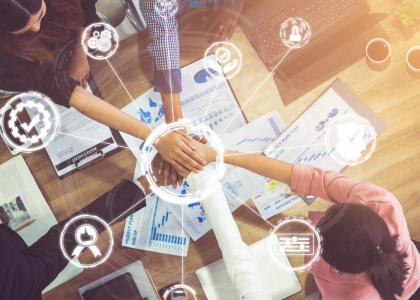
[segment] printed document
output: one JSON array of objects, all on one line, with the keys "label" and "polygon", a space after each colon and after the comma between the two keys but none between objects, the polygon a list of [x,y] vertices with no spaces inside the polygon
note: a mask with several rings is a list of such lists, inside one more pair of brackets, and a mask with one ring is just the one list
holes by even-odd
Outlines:
[{"label": "printed document", "polygon": [[[51,227],[58,224],[50,208],[44,198],[31,173],[22,156],[19,155],[0,165],[0,224],[4,224],[19,234],[28,246],[31,245],[48,232]],[[49,286],[44,289],[44,293],[67,281],[83,272],[82,268],[69,263],[66,267]]]},{"label": "printed document", "polygon": [[274,142],[277,138],[287,127],[284,122],[281,116],[276,110],[273,110],[244,126],[228,134],[223,135],[221,139],[225,149],[235,151],[258,154],[265,150],[270,145]]},{"label": "printed document", "polygon": [[[87,117],[79,112],[74,107],[66,108],[60,105],[55,105],[60,115],[60,127],[57,136],[45,147],[48,154],[59,177],[77,168],[75,164],[88,156],[101,150],[108,152],[118,147],[115,142],[110,128]],[[37,115],[36,108],[31,108],[25,107],[31,119]],[[41,121],[34,125],[38,132],[44,127],[44,122]],[[22,97],[22,103],[32,99],[30,97]],[[43,139],[48,141],[52,132]],[[52,110],[47,107],[47,109],[53,117]],[[88,91],[92,93],[88,84]]]},{"label": "printed document", "polygon": [[122,242],[122,246],[161,253],[177,255],[186,257],[188,252],[189,243],[190,239],[188,234],[183,230],[181,226],[168,209],[159,198],[156,194],[152,194],[146,197],[147,202],[146,207],[129,216],[126,220]]},{"label": "printed document", "polygon": [[[346,166],[333,159],[327,149],[325,141],[326,131],[333,122],[340,117],[346,115],[358,115],[333,89],[330,89],[310,107],[284,132],[265,150],[265,154],[270,157],[293,164],[300,163],[311,165],[320,168],[333,170],[341,172]],[[296,195],[283,196],[290,191],[290,187],[283,183],[275,181],[268,180],[264,186],[253,198],[254,203],[261,214],[263,218],[267,219],[290,207],[303,199]],[[372,137],[366,135],[365,139],[371,139]]]}]

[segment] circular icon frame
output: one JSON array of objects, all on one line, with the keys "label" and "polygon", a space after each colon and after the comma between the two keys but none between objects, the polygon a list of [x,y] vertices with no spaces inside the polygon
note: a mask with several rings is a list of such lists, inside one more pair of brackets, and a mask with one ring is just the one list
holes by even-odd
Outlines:
[{"label": "circular icon frame", "polygon": [[[142,170],[150,184],[150,189],[161,198],[167,201],[178,204],[190,204],[201,200],[208,196],[215,188],[219,178],[220,178],[224,175],[225,167],[223,163],[223,158],[224,148],[218,136],[213,131],[203,124],[200,124],[195,126],[188,120],[181,119],[177,122],[167,124],[163,124],[153,131],[145,142],[142,147],[142,162],[140,163]],[[162,135],[172,132],[184,129],[184,128],[194,133],[203,135],[217,152],[215,174],[209,182],[204,190],[197,191],[192,195],[184,195],[180,198],[178,193],[172,192],[164,187],[158,187],[153,177],[154,175],[151,167],[151,163],[154,157],[153,151],[148,150],[153,147],[153,144],[157,142]]]},{"label": "circular icon frame", "polygon": [[[220,80],[225,79],[229,79],[233,77],[240,71],[242,64],[242,55],[238,48],[234,44],[227,42],[216,42],[209,47],[206,51],[204,57],[204,62],[205,68],[208,74],[212,77]],[[224,64],[229,61],[231,57],[235,57],[232,53],[231,54],[232,50],[236,52],[236,56],[238,58],[234,58],[232,62],[223,66],[220,64]],[[210,56],[214,51],[214,59]],[[228,75],[230,71],[233,71],[232,74]],[[215,72],[218,74],[215,76]]]},{"label": "circular icon frame", "polygon": [[[280,37],[284,45],[289,48],[296,49],[301,48],[306,45],[309,41],[312,33],[309,24],[301,18],[290,18],[283,23],[280,29]],[[292,27],[292,33],[288,36],[289,27]],[[303,37],[301,31],[305,31]],[[291,39],[295,36],[296,38]],[[296,31],[297,28],[297,33]]]},{"label": "circular icon frame", "polygon": [[[88,56],[94,59],[100,60],[104,60],[110,58],[114,54],[118,48],[119,44],[119,38],[117,33],[115,29],[110,25],[106,23],[101,22],[99,23],[95,23],[86,28],[83,34],[82,39],[82,45],[85,52]],[[105,55],[95,55],[92,53],[98,53],[98,52],[103,53],[109,52]],[[97,50],[97,52],[92,52],[90,49]],[[94,30],[97,28],[101,28],[96,31]],[[87,36],[89,31],[90,37]],[[115,44],[112,43],[114,40]],[[91,34],[92,30],[94,32]],[[114,48],[111,50],[112,46]]]},{"label": "circular icon frame", "polygon": [[[376,147],[376,133],[374,129],[368,121],[360,116],[351,114],[352,115],[345,115],[341,116],[334,121],[328,128],[326,133],[325,140],[326,147],[328,152],[333,159],[341,164],[346,165],[357,165],[365,161],[370,158]],[[368,127],[370,131],[370,133],[373,137],[373,141],[367,145],[367,147],[362,151],[364,151],[369,147],[367,154],[363,157],[362,153],[360,156],[364,158],[361,159],[357,158],[352,160],[350,157],[345,160],[337,155],[336,151],[332,151],[338,146],[335,146],[332,148],[329,142],[332,138],[331,137],[333,129],[337,124],[346,119],[357,119],[357,121],[361,121],[364,125]],[[337,153],[341,153],[338,149]],[[340,156],[345,156],[341,154]]]},{"label": "circular icon frame", "polygon": [[[6,142],[12,147],[22,152],[33,152],[45,148],[58,134],[60,123],[60,115],[56,106],[49,97],[37,92],[31,91],[19,94],[10,99],[2,109],[0,123],[2,134]],[[20,136],[17,131],[17,128],[13,124],[13,120],[15,120],[17,112],[21,112],[25,106],[31,108],[34,106],[40,108],[42,105],[43,123],[45,118],[48,118],[45,126],[37,136],[32,137]],[[12,130],[12,134],[17,138],[17,134],[23,143],[30,141],[34,143],[41,141],[41,145],[33,148],[24,148],[14,143],[6,133],[5,128],[7,121],[7,126]],[[17,105],[15,110],[12,108],[11,120],[7,120],[3,117],[8,109],[8,107],[13,107],[11,104],[18,99],[25,98],[28,97],[34,97],[43,100],[47,104],[43,105],[32,100],[28,100]],[[54,119],[55,126],[54,127],[50,138],[46,141],[41,140],[44,138],[48,135],[48,131],[51,130],[51,124],[50,119]],[[53,113],[52,117],[49,112],[45,110],[46,105],[50,108]]]},{"label": "circular icon frame", "polygon": [[[271,230],[270,235],[268,239],[268,250],[271,260],[277,264],[278,266],[287,271],[291,271],[296,272],[305,270],[309,269],[315,261],[319,260],[320,256],[320,253],[322,253],[322,237],[319,232],[318,229],[313,226],[311,222],[300,217],[296,218],[287,218],[281,221]],[[312,259],[306,264],[300,267],[295,267],[297,268],[286,266],[277,260],[275,251],[273,251],[272,246],[277,238],[276,234],[280,227],[293,222],[296,223],[300,223],[306,225],[314,234],[317,246],[317,249]],[[287,255],[283,253],[282,255]]]},{"label": "circular icon frame", "polygon": [[[60,238],[60,246],[64,256],[71,263],[76,266],[84,268],[93,268],[106,261],[112,252],[114,242],[113,239],[113,235],[109,225],[105,221],[100,218],[96,216],[90,215],[81,215],[77,216],[69,221],[64,227],[61,233]],[[98,262],[91,264],[82,264],[75,261],[69,256],[64,247],[64,236],[70,225],[76,221],[82,219],[92,219],[99,222],[104,225],[110,237],[110,244],[108,248],[107,252]],[[76,242],[78,243],[75,235]],[[87,246],[82,246],[85,247]]]}]

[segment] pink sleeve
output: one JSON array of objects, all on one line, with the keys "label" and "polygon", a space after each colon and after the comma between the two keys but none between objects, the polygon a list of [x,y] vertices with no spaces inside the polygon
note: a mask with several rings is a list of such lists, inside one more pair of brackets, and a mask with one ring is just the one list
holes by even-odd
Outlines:
[{"label": "pink sleeve", "polygon": [[[387,193],[395,199],[396,203],[400,203],[390,193],[379,187],[371,183],[356,180],[331,170],[324,170],[307,165],[300,164],[296,164],[293,169],[291,183],[292,181],[292,191],[301,196],[313,195],[324,199],[334,203],[338,203],[345,202],[348,198],[357,193],[370,191],[376,194],[382,194]],[[359,201],[351,201],[355,203]]]},{"label": "pink sleeve", "polygon": [[356,180],[341,174],[335,171],[318,169],[312,166],[300,164],[296,164],[292,172],[291,187],[293,192],[301,196],[313,195],[334,203],[341,203],[343,202],[356,203],[368,206],[384,219],[387,224],[390,231],[391,235],[400,234],[399,242],[407,245],[410,241],[407,225],[402,208],[398,200],[390,193],[384,189],[371,183]]}]

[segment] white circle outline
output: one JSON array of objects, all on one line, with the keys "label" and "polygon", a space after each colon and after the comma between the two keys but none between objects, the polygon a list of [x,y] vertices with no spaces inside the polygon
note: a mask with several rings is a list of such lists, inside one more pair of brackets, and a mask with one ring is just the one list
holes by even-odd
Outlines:
[{"label": "white circle outline", "polygon": [[167,0],[172,2],[175,6],[175,10],[174,10],[168,15],[162,15],[158,9],[159,0],[157,0],[155,5],[154,8],[157,14],[161,17],[165,19],[168,17],[170,17],[174,16],[177,12],[179,8],[178,1],[174,0]]},{"label": "white circle outline", "polygon": [[[204,65],[207,72],[214,78],[222,80],[223,79],[229,79],[233,77],[240,71],[242,64],[242,55],[238,48],[233,44],[229,42],[217,42],[213,44],[205,51],[204,60]],[[209,56],[209,52],[212,47],[217,45],[219,44],[225,45],[227,44],[231,46],[236,50],[239,55],[239,65],[236,71],[230,76],[226,76],[223,72],[221,73],[225,75],[223,77],[219,77],[219,76],[216,77],[211,74],[210,73],[208,69],[209,69],[209,66],[207,64],[207,59],[205,59]]]},{"label": "white circle outline", "polygon": [[209,128],[203,124],[196,125],[190,124],[192,122],[187,119],[181,119],[176,122],[168,124],[162,124],[152,132],[144,144],[143,149],[147,149],[159,141],[160,137],[170,132],[186,128],[190,128],[194,131],[200,132],[213,146],[213,149],[217,150],[215,176],[207,183],[207,187],[202,191],[197,191],[192,195],[186,195],[182,197],[175,193],[169,191],[163,187],[157,186],[156,181],[153,177],[153,172],[150,172],[151,168],[150,167],[154,156],[152,156],[152,151],[142,150],[142,162],[140,163],[143,173],[146,174],[146,178],[150,184],[151,190],[161,198],[167,201],[178,204],[188,204],[200,201],[209,195],[216,187],[219,179],[224,175],[225,167],[223,163],[223,158],[224,148],[218,136]]},{"label": "white circle outline", "polygon": [[[283,44],[287,47],[293,49],[298,49],[304,47],[309,41],[311,37],[312,33],[311,27],[309,25],[306,21],[300,18],[289,18],[288,20],[284,21],[280,29],[280,37],[282,41]],[[291,46],[286,43],[283,38],[281,34],[285,27],[287,22],[291,21],[292,20],[299,20],[307,25],[309,32],[309,37],[308,39],[303,45],[299,46]]]},{"label": "white circle outline", "polygon": [[163,296],[163,300],[166,300],[169,293],[176,289],[186,289],[190,291],[194,297],[195,300],[197,299],[196,296],[196,292],[190,287],[183,284],[179,284],[174,286],[170,288],[172,289],[166,291]]},{"label": "white circle outline", "polygon": [[[298,218],[287,218],[284,220],[279,222],[274,228],[270,234],[268,241],[269,245],[269,252],[271,259],[275,262],[282,268],[288,271],[301,271],[310,268],[313,263],[319,259],[320,254],[322,251],[322,242],[321,244],[322,239],[317,229],[308,221],[300,217]],[[271,246],[276,235],[276,231],[282,226],[286,224],[292,222],[298,222],[303,224],[309,227],[314,233],[316,237],[317,243],[317,250],[314,256],[311,261],[303,266],[296,268],[291,267],[291,268],[285,266],[281,263],[277,261],[276,256],[273,252]]]},{"label": "white circle outline", "polygon": [[[110,25],[106,23],[100,22],[98,23],[94,23],[87,27],[82,36],[82,45],[85,52],[88,56],[94,59],[101,60],[107,59],[108,58],[112,56],[116,51],[119,45],[119,38],[117,33],[115,29]],[[107,56],[103,57],[98,57],[94,56],[90,53],[89,52],[86,45],[88,43],[84,43],[85,40],[87,35],[87,31],[96,26],[104,26],[106,29],[110,29],[111,33],[111,35],[115,35],[115,38],[112,39],[114,39],[116,43],[115,47]]]},{"label": "white circle outline", "polygon": [[[66,224],[61,233],[60,238],[60,246],[62,251],[65,258],[69,260],[69,262],[75,265],[76,266],[84,268],[92,268],[104,262],[110,255],[112,251],[114,240],[113,242],[113,237],[112,232],[109,226],[105,221],[100,218],[96,216],[90,215],[79,215],[72,219]],[[103,256],[101,260],[100,259],[97,263],[91,264],[82,264],[74,262],[72,258],[68,256],[67,252],[64,249],[64,234],[66,231],[69,225],[78,220],[83,218],[87,218],[94,219],[100,222],[104,225],[110,236],[110,244],[107,252],[105,256]]]},{"label": "white circle outline", "polygon": [[[27,92],[18,94],[9,100],[2,109],[1,114],[0,126],[3,132],[2,134],[8,144],[21,152],[33,152],[45,148],[57,135],[60,124],[60,116],[57,108],[50,98],[40,93],[32,91]],[[51,108],[53,112],[55,121],[55,128],[49,140],[45,142],[41,140],[41,145],[37,147],[31,148],[22,148],[11,141],[7,135],[4,129],[4,116],[6,111],[6,107],[13,107],[9,104],[18,98],[20,98],[24,96],[33,97],[37,97],[42,99],[42,100],[46,101]]]},{"label": "white circle outline", "polygon": [[[358,115],[351,114],[349,115],[344,115],[336,119],[328,128],[326,132],[325,141],[326,147],[328,152],[333,159],[340,163],[344,165],[356,165],[361,163],[369,159],[376,147],[376,133],[374,129],[368,121]],[[361,119],[372,131],[373,138],[373,142],[367,146],[371,147],[368,154],[365,157],[365,158],[356,163],[355,164],[352,160],[350,163],[342,161],[340,161],[340,159],[335,156],[334,152],[331,152],[331,150],[328,144],[328,136],[329,138],[331,128],[340,120],[344,118],[348,118],[349,117],[355,117]]]}]

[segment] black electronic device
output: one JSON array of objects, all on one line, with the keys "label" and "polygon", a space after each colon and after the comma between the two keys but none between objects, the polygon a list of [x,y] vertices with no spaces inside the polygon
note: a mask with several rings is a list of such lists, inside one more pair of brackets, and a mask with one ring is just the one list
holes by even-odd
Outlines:
[{"label": "black electronic device", "polygon": [[370,8],[366,0],[286,0],[282,1],[276,0],[254,0],[246,4],[242,13],[239,23],[243,31],[250,41],[268,70],[272,71],[283,58],[289,50],[282,42],[280,36],[280,29],[283,23],[291,18],[300,18],[308,23],[311,29],[311,36],[308,44],[300,49],[293,49],[284,59],[282,63],[290,61],[296,61],[302,54],[310,52],[312,48],[328,40],[342,30],[353,24],[363,17],[369,14]]}]

